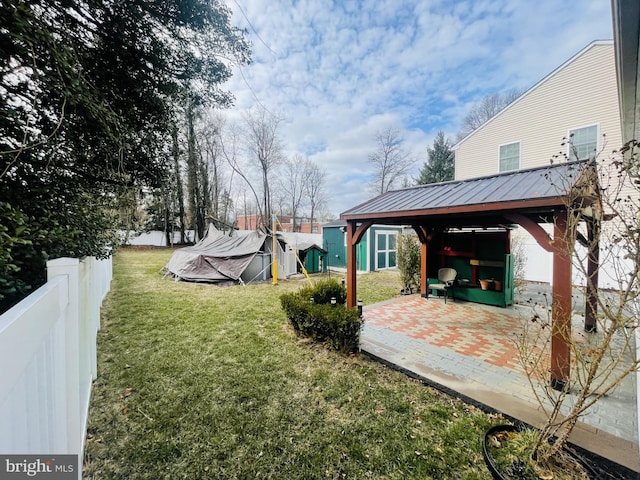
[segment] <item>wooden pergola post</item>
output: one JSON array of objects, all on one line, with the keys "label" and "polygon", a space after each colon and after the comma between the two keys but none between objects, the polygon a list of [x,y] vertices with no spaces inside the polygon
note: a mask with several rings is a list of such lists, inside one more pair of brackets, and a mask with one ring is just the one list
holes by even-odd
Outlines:
[{"label": "wooden pergola post", "polygon": [[420,293],[423,298],[428,297],[428,247],[432,236],[430,232],[426,227],[419,225],[413,225],[412,227],[416,233],[421,244],[420,289]]},{"label": "wooden pergola post", "polygon": [[567,210],[557,211],[554,217],[553,261],[552,313],[551,364],[551,386],[557,390],[564,390],[570,379],[570,370],[571,354],[570,350],[571,334],[571,312],[572,308],[571,289],[571,254],[572,248],[567,241],[569,237],[567,230]]},{"label": "wooden pergola post", "polygon": [[421,297],[425,298],[428,297],[428,241],[421,241],[421,263],[420,270],[421,274],[420,287],[420,291]]},{"label": "wooden pergola post", "polygon": [[347,221],[347,279],[346,283],[347,291],[346,308],[355,308],[357,304],[357,296],[356,298],[357,288],[356,282],[357,274],[357,246],[366,231],[373,223],[373,221],[366,221],[358,225],[356,221]]},{"label": "wooden pergola post", "polygon": [[356,226],[356,222],[349,221],[347,224],[347,271],[347,279],[346,284],[347,292],[346,307],[350,309],[355,307],[357,302],[356,295],[357,287],[356,282],[357,274],[356,251],[357,244],[354,240]]},{"label": "wooden pergola post", "polygon": [[585,331],[592,333],[597,331],[597,306],[598,296],[599,246],[599,229],[597,223],[598,219],[593,219],[587,222],[588,241],[587,250],[588,254],[587,261],[587,273],[585,303],[585,322],[584,327]]},{"label": "wooden pergola post", "polygon": [[552,329],[550,369],[551,373],[550,383],[554,389],[563,390],[568,383],[570,378],[571,346],[572,278],[572,263],[573,243],[569,244],[568,240],[574,238],[573,232],[568,232],[568,228],[576,228],[569,226],[567,221],[568,215],[566,207],[554,212],[554,232],[552,241],[548,236],[546,232],[535,222],[522,215],[516,214],[505,215],[507,218],[525,228],[536,240],[541,247],[553,254],[552,316]]}]

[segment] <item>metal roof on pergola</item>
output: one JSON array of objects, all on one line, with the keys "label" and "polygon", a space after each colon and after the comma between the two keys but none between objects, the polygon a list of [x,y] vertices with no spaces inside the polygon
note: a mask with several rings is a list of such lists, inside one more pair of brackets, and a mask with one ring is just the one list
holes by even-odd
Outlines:
[{"label": "metal roof on pergola", "polygon": [[380,223],[401,224],[411,225],[417,219],[421,220],[428,218],[430,223],[437,223],[450,226],[493,226],[511,222],[504,216],[516,213],[523,215],[538,223],[550,223],[554,211],[565,207],[567,195],[583,176],[588,164],[587,160],[561,163],[532,169],[513,171],[489,176],[463,180],[416,186],[384,193],[344,212],[339,216],[343,221],[355,220],[359,221],[374,220]]},{"label": "metal roof on pergola", "polygon": [[[356,246],[368,228],[373,224],[410,225],[417,233],[422,245],[421,274],[421,295],[427,295],[427,264],[428,246],[435,233],[452,228],[474,227],[479,228],[521,226],[531,234],[542,248],[553,253],[553,279],[552,308],[553,328],[551,368],[552,383],[561,388],[569,378],[570,366],[570,352],[566,340],[571,323],[571,254],[573,248],[566,239],[575,238],[576,218],[568,222],[568,215],[586,221],[589,241],[593,241],[597,222],[601,220],[601,206],[597,176],[593,161],[561,162],[533,169],[513,171],[484,177],[417,186],[383,193],[342,213],[340,219],[347,222],[347,305],[350,309],[356,305]],[[588,301],[596,294],[598,262],[597,255],[590,255],[587,268],[591,279],[588,286],[585,328],[595,328],[595,302]],[[552,237],[540,224],[554,224]]]}]

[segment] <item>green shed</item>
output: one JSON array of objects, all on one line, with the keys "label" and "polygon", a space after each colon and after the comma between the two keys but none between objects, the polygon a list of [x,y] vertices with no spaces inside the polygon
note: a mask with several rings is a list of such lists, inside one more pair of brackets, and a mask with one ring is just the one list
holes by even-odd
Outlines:
[{"label": "green shed", "polygon": [[[358,271],[377,271],[396,267],[397,235],[403,231],[402,227],[395,226],[373,225],[367,231],[361,242],[357,245],[356,262]],[[323,245],[327,253],[327,267],[332,268],[346,269],[346,223],[338,220],[323,225]]]}]

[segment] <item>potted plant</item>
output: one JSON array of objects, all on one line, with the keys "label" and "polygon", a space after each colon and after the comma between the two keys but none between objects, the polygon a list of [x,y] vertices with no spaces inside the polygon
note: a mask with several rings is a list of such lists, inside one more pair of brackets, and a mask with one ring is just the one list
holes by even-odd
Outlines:
[{"label": "potted plant", "polygon": [[[495,478],[531,478],[535,479],[594,478],[585,468],[585,463],[569,449],[569,437],[577,423],[600,399],[609,394],[629,375],[640,371],[640,363],[635,350],[638,323],[635,313],[640,305],[640,179],[638,175],[638,142],[632,141],[625,145],[615,157],[592,165],[597,176],[587,179],[588,184],[602,193],[602,208],[587,211],[578,190],[566,200],[568,222],[574,222],[575,229],[567,229],[577,237],[566,240],[570,250],[565,253],[574,259],[573,266],[588,284],[597,286],[597,272],[589,271],[587,259],[600,257],[600,265],[608,264],[610,271],[618,272],[616,289],[608,291],[597,290],[598,294],[586,298],[587,305],[598,306],[597,324],[582,332],[568,333],[563,339],[568,345],[572,360],[571,377],[565,385],[552,385],[549,381],[549,362],[553,322],[548,305],[531,304],[531,314],[524,322],[524,328],[516,341],[520,358],[535,397],[546,417],[546,422],[539,428],[508,426],[497,426],[486,432],[483,447],[486,463]],[[581,231],[586,223],[595,230],[595,235],[584,235]],[[614,225],[602,229],[603,211]],[[584,247],[574,252],[572,247],[578,238]]]},{"label": "potted plant", "polygon": [[482,291],[483,290],[493,290],[494,286],[494,282],[493,279],[481,279],[479,280]]}]

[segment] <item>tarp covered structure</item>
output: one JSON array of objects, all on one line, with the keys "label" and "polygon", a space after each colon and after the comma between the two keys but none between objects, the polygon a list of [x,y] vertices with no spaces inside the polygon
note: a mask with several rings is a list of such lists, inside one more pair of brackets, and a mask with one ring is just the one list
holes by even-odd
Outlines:
[{"label": "tarp covered structure", "polygon": [[230,237],[220,232],[211,225],[205,237],[195,245],[176,250],[165,267],[166,274],[172,275],[178,279],[200,282],[221,282],[238,281],[243,273],[257,253],[262,250],[267,235],[262,232],[252,231],[245,234]]},{"label": "tarp covered structure", "polygon": [[282,244],[288,244],[293,249],[299,252],[303,252],[313,248],[323,252],[326,252],[323,247],[323,240],[321,234],[314,234],[294,232],[277,232],[276,237]]}]

